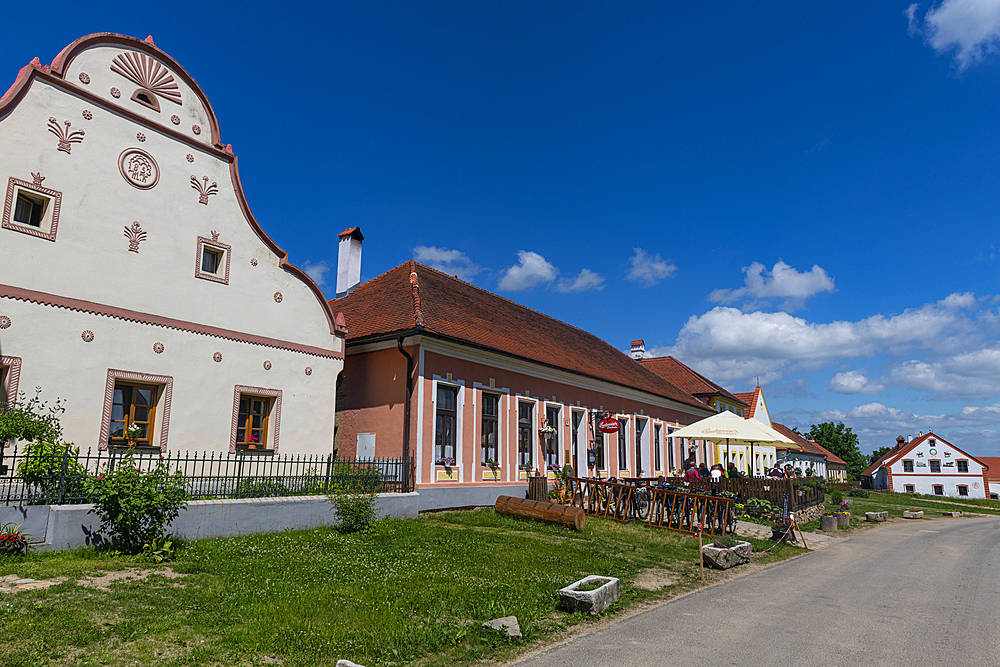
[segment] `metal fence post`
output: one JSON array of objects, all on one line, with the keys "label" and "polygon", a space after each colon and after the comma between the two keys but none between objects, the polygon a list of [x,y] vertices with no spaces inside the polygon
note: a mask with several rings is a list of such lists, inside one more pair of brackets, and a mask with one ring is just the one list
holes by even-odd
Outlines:
[{"label": "metal fence post", "polygon": [[62,504],[65,498],[66,482],[66,473],[68,465],[68,456],[69,450],[68,446],[64,446],[58,491],[58,504]]}]

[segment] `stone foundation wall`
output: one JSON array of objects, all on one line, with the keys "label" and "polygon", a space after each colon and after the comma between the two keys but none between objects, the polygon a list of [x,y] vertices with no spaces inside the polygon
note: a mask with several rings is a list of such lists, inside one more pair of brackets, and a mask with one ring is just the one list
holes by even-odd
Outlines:
[{"label": "stone foundation wall", "polygon": [[797,523],[801,524],[811,520],[819,518],[825,512],[825,505],[822,503],[794,512]]}]

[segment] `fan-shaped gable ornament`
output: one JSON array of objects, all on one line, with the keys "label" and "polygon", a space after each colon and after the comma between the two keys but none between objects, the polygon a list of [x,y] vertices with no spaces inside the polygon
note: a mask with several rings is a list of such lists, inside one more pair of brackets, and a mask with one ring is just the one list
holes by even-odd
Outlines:
[{"label": "fan-shaped gable ornament", "polygon": [[132,95],[131,99],[155,110],[160,111],[157,96],[180,105],[182,101],[180,89],[169,70],[154,59],[143,53],[132,51],[117,54],[111,65],[111,70],[131,81],[139,87]]}]

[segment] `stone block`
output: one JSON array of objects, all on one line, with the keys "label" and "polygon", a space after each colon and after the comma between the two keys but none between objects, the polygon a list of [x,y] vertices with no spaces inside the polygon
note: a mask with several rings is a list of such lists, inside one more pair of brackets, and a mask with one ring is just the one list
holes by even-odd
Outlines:
[{"label": "stone block", "polygon": [[363,667],[363,666],[353,662],[345,659],[337,660],[336,667]]},{"label": "stone block", "polygon": [[961,517],[963,512],[959,511],[947,511],[942,513],[942,516],[949,517]]},{"label": "stone block", "polygon": [[483,623],[481,627],[482,632],[487,633],[494,632],[498,634],[505,635],[508,640],[515,641],[520,641],[523,637],[518,620],[514,615],[496,619]]},{"label": "stone block", "polygon": [[902,515],[904,519],[922,519],[924,515],[924,511],[905,510]]},{"label": "stone block", "polygon": [[[618,578],[590,575],[559,591],[560,608],[570,612],[578,612],[596,615],[602,612],[620,597],[620,582]],[[590,585],[594,583],[602,583],[599,587],[593,590],[585,591],[577,590],[583,585]]]},{"label": "stone block", "polygon": [[750,543],[745,541],[741,541],[731,548],[717,548],[711,545],[706,545],[702,547],[702,552],[705,562],[714,567],[722,570],[750,562],[750,555],[752,548]]},{"label": "stone block", "polygon": [[888,511],[878,511],[876,512],[866,512],[865,515],[866,521],[871,522],[885,522],[888,518]]}]

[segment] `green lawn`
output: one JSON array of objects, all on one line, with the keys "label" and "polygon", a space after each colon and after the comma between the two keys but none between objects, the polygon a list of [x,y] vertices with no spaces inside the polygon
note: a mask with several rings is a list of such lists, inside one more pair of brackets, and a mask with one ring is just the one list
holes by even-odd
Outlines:
[{"label": "green lawn", "polygon": [[[108,593],[76,583],[85,576],[131,567],[165,570],[127,557],[112,557],[89,550],[0,558],[0,576],[13,573],[39,579],[64,575],[71,579],[49,589],[4,595],[0,600],[0,664],[9,667],[33,665],[265,665],[332,665],[341,657],[366,665],[471,663],[482,658],[504,658],[514,649],[479,636],[478,624],[493,618],[516,614],[529,639],[545,638],[569,625],[590,620],[556,611],[556,590],[590,573],[621,577],[624,597],[607,614],[640,600],[668,596],[698,586],[697,541],[677,533],[588,517],[584,533],[498,516],[490,509],[429,515],[415,520],[385,520],[364,534],[344,535],[332,529],[203,541],[185,544],[169,567],[188,576],[175,580],[154,574],[144,581],[112,583]],[[677,583],[654,592],[635,587],[638,572],[660,567],[674,574]],[[779,560],[802,551],[782,545],[765,559]],[[755,551],[771,546],[769,542],[756,542]],[[709,582],[720,575],[706,570]]]}]

